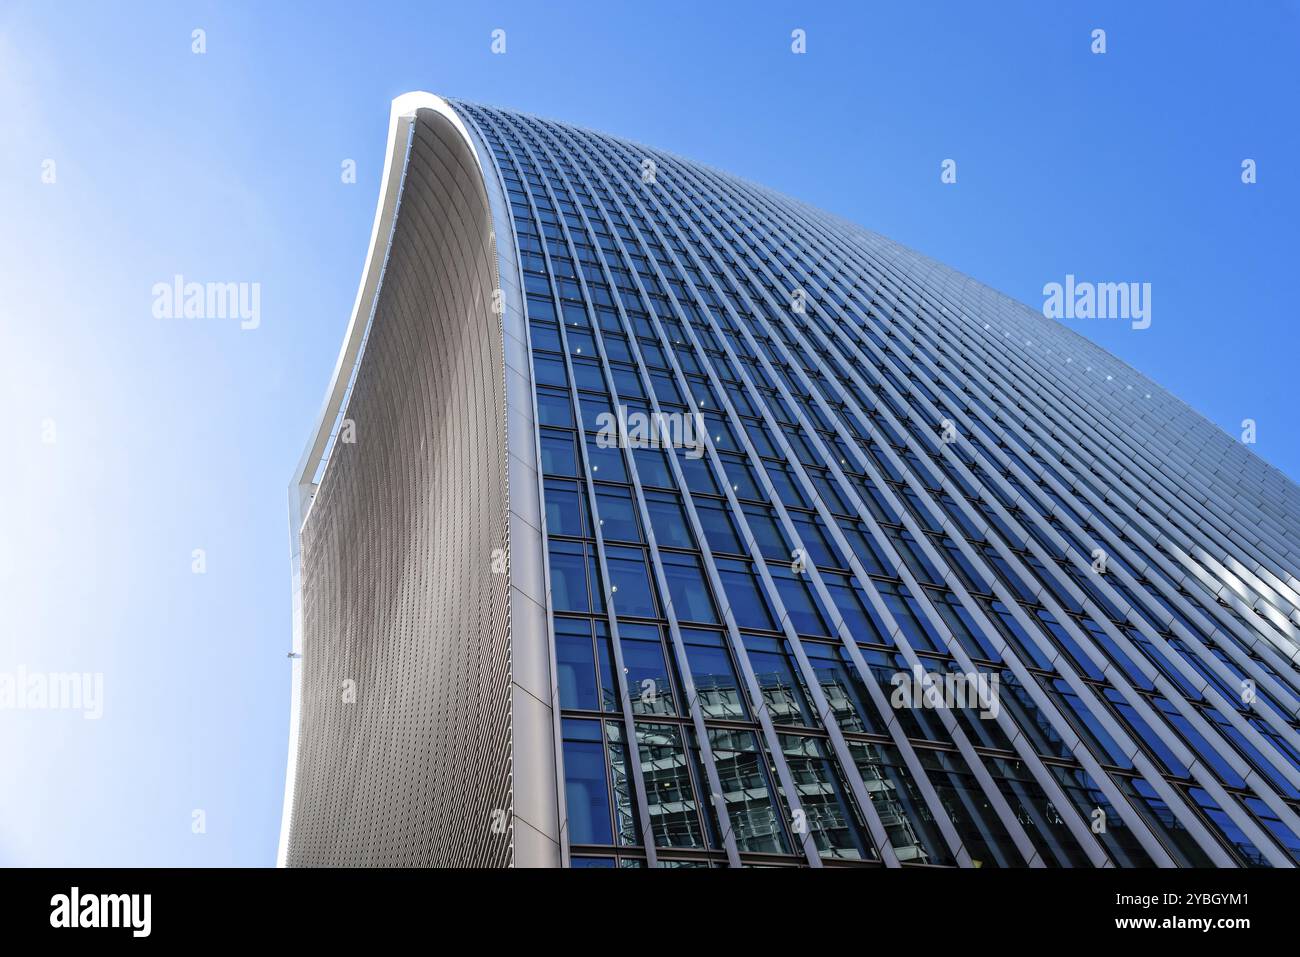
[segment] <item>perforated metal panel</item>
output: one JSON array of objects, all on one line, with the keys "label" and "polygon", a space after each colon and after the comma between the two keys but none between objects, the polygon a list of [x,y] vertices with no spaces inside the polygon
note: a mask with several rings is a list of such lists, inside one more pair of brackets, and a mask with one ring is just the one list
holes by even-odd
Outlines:
[{"label": "perforated metal panel", "polygon": [[506,421],[502,328],[491,299],[499,284],[490,210],[476,161],[463,137],[443,118],[423,111],[415,125],[396,226],[376,311],[346,412],[355,429],[352,443],[345,422],[302,530],[303,683],[300,737],[288,861],[290,865],[503,866],[512,862],[511,728]]}]

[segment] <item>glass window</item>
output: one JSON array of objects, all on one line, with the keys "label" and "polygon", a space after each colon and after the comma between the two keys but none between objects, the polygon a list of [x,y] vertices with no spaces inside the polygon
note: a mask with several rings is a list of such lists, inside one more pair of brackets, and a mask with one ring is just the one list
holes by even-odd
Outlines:
[{"label": "glass window", "polygon": [[800,540],[800,544],[810,561],[819,567],[845,567],[843,562],[839,560],[819,520],[814,516],[793,510],[790,516]]},{"label": "glass window", "polygon": [[533,361],[534,379],[536,384],[542,386],[553,386],[563,388],[567,386],[567,376],[562,359],[541,354],[534,354]]},{"label": "glass window", "polygon": [[607,396],[588,393],[578,395],[584,430],[599,433],[603,427],[617,420]]},{"label": "glass window", "polygon": [[702,847],[703,842],[696,800],[679,729],[675,725],[638,723],[636,727],[642,772],[646,790],[648,808],[655,845],[666,847]]},{"label": "glass window", "polygon": [[727,478],[731,482],[734,492],[738,497],[766,501],[766,496],[760,492],[755,475],[752,469],[743,458],[729,453],[724,453],[719,456],[722,462]]},{"label": "glass window", "polygon": [[618,483],[627,483],[628,479],[622,450],[615,445],[604,446],[598,445],[596,437],[588,436],[587,443],[587,452],[591,470],[591,478],[596,481]]},{"label": "glass window", "polygon": [[[1064,821],[1059,810],[1051,801],[1023,762],[991,758],[986,764],[1020,824],[1044,860],[1050,865],[1069,867],[1087,866],[1088,859]],[[1091,777],[1080,769],[1061,776],[1059,769],[1052,768],[1064,780],[1074,779],[1062,789],[1082,814],[1091,815],[1093,809],[1102,808],[1106,815],[1106,829],[1096,837],[1113,852],[1122,846],[1124,856],[1118,858],[1120,865],[1128,867],[1153,867],[1153,863],[1119,813],[1093,784]]]},{"label": "glass window", "polygon": [[711,551],[735,554],[743,554],[744,550],[726,502],[708,498],[695,498],[694,502],[698,518],[703,529]]},{"label": "glass window", "polygon": [[605,755],[599,721],[563,719],[563,747],[566,799],[570,840],[576,844],[613,844]]},{"label": "glass window", "polygon": [[634,361],[629,346],[628,339],[624,336],[607,333],[602,336],[602,341],[608,357],[611,362],[625,362],[630,364]]},{"label": "glass window", "polygon": [[714,631],[683,628],[681,634],[702,714],[706,718],[729,719],[744,719],[749,715],[738,678],[722,634]]},{"label": "glass window", "polygon": [[725,589],[732,613],[739,627],[766,630],[775,630],[776,624],[766,599],[748,562],[725,559],[716,561],[719,575]]},{"label": "glass window", "polygon": [[565,302],[562,309],[563,317],[566,326],[582,328],[589,328],[591,323],[586,311],[585,307],[579,304]]},{"label": "glass window", "polygon": [[855,642],[885,645],[892,644],[884,623],[867,599],[855,577],[830,573],[823,573],[823,580],[844,623]]},{"label": "glass window", "polygon": [[790,561],[794,548],[783,531],[778,527],[773,509],[769,506],[753,504],[744,504],[743,509],[749,529],[760,552],[764,557]]},{"label": "glass window", "polygon": [[764,463],[773,486],[780,499],[785,505],[802,508],[808,508],[810,504],[795,482],[793,470],[789,465],[782,463],[778,464],[769,461]]},{"label": "glass window", "polygon": [[638,477],[643,485],[656,486],[667,488],[675,488],[667,462],[662,451],[655,448],[643,448],[632,449]]},{"label": "glass window", "polygon": [[546,474],[574,477],[578,476],[578,471],[574,438],[572,433],[549,430],[542,430],[540,442],[542,471]]},{"label": "glass window", "polygon": [[661,492],[651,492],[646,494],[646,504],[657,545],[670,547],[695,548],[694,537],[689,528],[679,498],[676,494]]},{"label": "glass window", "polygon": [[805,640],[803,647],[839,727],[844,731],[862,733],[886,733],[886,728],[879,720],[860,675],[843,647]]},{"label": "glass window", "polygon": [[600,530],[606,541],[610,539],[637,542],[642,541],[640,525],[629,489],[600,487],[597,496],[597,507],[599,512]]},{"label": "glass window", "polygon": [[[1036,846],[1048,845],[1042,852],[1046,860],[1062,862],[1070,867],[1083,853],[1066,829],[1058,812],[1019,762],[997,762],[1002,768],[1011,769],[999,782],[1005,792],[1012,791],[1007,798]],[[1155,865],[1127,822],[1127,807],[1123,816],[1096,786],[1092,777],[1083,770],[1049,766],[1067,796],[1087,822],[1091,823],[1098,809],[1104,812],[1105,830],[1094,833],[1119,867],[1151,867]],[[1123,788],[1124,777],[1113,775],[1114,780]]]},{"label": "glass window", "polygon": [[828,618],[822,613],[820,604],[803,575],[794,571],[789,564],[769,565],[769,571],[785,609],[789,622],[799,634],[826,635],[831,634]]},{"label": "glass window", "polygon": [[747,655],[772,720],[779,724],[818,726],[811,719],[811,714],[802,680],[797,674],[796,665],[785,640],[744,634],[743,639]]},{"label": "glass window", "polygon": [[[566,335],[569,351],[572,355],[594,358],[598,356],[594,337],[586,332],[571,330]],[[581,383],[583,375],[575,370],[575,378]],[[603,384],[596,386],[597,389],[604,389]],[[600,368],[597,363],[596,369]]]},{"label": "glass window", "polygon": [[598,699],[594,651],[589,622],[585,619],[569,619],[557,617],[555,621],[557,668],[561,707],[588,710],[598,710]]},{"label": "glass window", "polygon": [[538,417],[540,425],[574,428],[574,420],[571,402],[567,393],[557,393],[553,391],[538,389],[536,394],[538,409]]},{"label": "glass window", "polygon": [[651,625],[620,622],[619,629],[621,646],[633,712],[637,714],[674,714],[674,692],[665,658],[659,627]]},{"label": "glass window", "polygon": [[601,710],[610,713],[621,713],[621,698],[614,668],[614,660],[608,623],[602,619],[595,621],[597,655],[601,685]]},{"label": "glass window", "polygon": [[849,741],[848,747],[899,862],[941,865],[954,865],[955,860],[898,749],[890,745]]},{"label": "glass window", "polygon": [[562,352],[558,327],[546,323],[532,322],[529,329],[531,343],[533,350],[549,351],[556,353]]},{"label": "glass window", "polygon": [[677,449],[674,453],[678,462],[687,486],[692,492],[714,494],[722,494],[714,478],[706,457],[691,457],[686,449]]},{"label": "glass window", "polygon": [[867,532],[864,522],[844,519],[839,523],[847,541],[855,556],[867,574],[884,576],[892,573],[873,537]]},{"label": "glass window", "polygon": [[579,389],[603,394],[607,391],[602,371],[598,362],[584,357],[575,357],[571,359],[575,387]]},{"label": "glass window", "polygon": [[790,853],[791,847],[782,822],[783,816],[776,810],[767,764],[759,750],[753,731],[715,728],[708,731],[709,742],[714,755],[724,799],[738,849],[743,852]]},{"label": "glass window", "polygon": [[579,543],[551,540],[548,544],[551,593],[553,608],[557,611],[589,612],[591,608],[587,588],[587,565],[583,546]]},{"label": "glass window", "polygon": [[612,780],[614,820],[619,843],[623,845],[641,845],[639,821],[634,810],[632,781],[629,776],[627,762],[627,750],[622,725],[614,721],[606,721],[605,727]]},{"label": "glass window", "polygon": [[[829,755],[826,743],[817,738],[782,733],[780,741],[803,812],[802,825],[812,837],[821,857],[856,860],[878,860],[878,854],[867,838],[856,807],[847,799],[839,769]],[[796,815],[793,826],[796,833],[802,832],[801,823]],[[785,794],[778,780],[778,790]]]},{"label": "glass window", "polygon": [[875,586],[905,637],[915,650],[939,652],[947,650],[942,640],[926,620],[916,600],[904,584],[891,582],[874,582]]},{"label": "glass window", "polygon": [[545,509],[548,534],[580,537],[589,534],[590,523],[587,517],[588,506],[585,495],[581,493],[577,484],[548,478],[545,482]]},{"label": "glass window", "polygon": [[975,867],[1023,867],[1024,860],[1008,833],[992,803],[962,757],[955,752],[916,749],[927,776],[937,793],[940,802],[957,832]]},{"label": "glass window", "polygon": [[611,590],[614,607],[618,614],[639,617],[657,617],[657,611],[649,578],[643,549],[618,546],[611,546],[606,549],[606,559],[611,580]]},{"label": "glass window", "polygon": [[699,559],[693,555],[665,551],[660,557],[673,609],[679,620],[707,623],[718,623],[718,615],[711,596],[710,590],[704,579]]},{"label": "glass window", "polygon": [[557,317],[553,303],[549,296],[541,297],[529,295],[527,299],[527,314],[530,321],[535,320],[555,322]]}]

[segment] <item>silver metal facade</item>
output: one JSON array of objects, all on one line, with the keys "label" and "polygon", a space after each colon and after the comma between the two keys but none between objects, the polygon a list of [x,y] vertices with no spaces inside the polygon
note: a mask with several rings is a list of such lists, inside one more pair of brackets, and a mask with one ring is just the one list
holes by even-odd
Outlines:
[{"label": "silver metal facade", "polygon": [[[515,797],[531,796],[528,863],[586,866],[1293,866],[1300,857],[1300,531],[1297,486],[1158,386],[1062,325],[908,249],[787,197],[653,149],[513,112],[451,102],[479,156],[497,234],[515,247],[501,254],[507,376],[529,395],[511,406],[509,497],[482,514],[511,508],[510,576],[529,579],[507,642],[527,642],[529,679],[488,670],[529,707],[527,747],[491,725],[516,767]],[[319,734],[306,718],[361,647],[341,647],[339,606],[316,599],[310,568],[336,597],[342,580],[371,581],[383,560],[358,553],[340,565],[338,539],[358,520],[379,542],[404,533],[420,514],[415,485],[385,515],[366,502],[397,479],[376,463],[360,496],[325,515],[315,503],[303,536],[305,658],[304,713],[294,829],[310,819],[317,860],[338,859],[340,828],[396,848],[426,826],[465,830],[497,792],[410,791],[393,777],[361,805],[304,790],[303,775],[331,749],[399,742],[389,754],[431,768],[468,739],[425,737],[401,708],[379,713],[359,740]],[[611,447],[599,437],[599,413],[618,410],[703,418],[703,450]],[[998,708],[896,706],[898,677],[920,673],[996,679]],[[377,600],[347,639],[403,645],[392,621],[406,610],[398,593],[365,590]],[[412,708],[452,714],[465,684],[413,685],[399,672],[389,688]],[[395,362],[387,389],[412,397],[430,386]],[[471,588],[463,576],[421,581],[413,567],[405,579],[415,590]],[[447,640],[426,617],[419,641]],[[476,482],[502,466],[484,452]],[[413,863],[457,863],[468,857],[434,854]],[[463,530],[482,549],[492,536],[466,524]],[[428,457],[429,471],[469,467]],[[403,253],[408,270],[437,271]]]},{"label": "silver metal facade", "polygon": [[[531,392],[507,366],[508,342],[519,343],[519,329],[503,321],[502,297],[520,314],[512,244],[499,254],[493,215],[503,209],[499,187],[485,179],[470,134],[438,102],[417,100],[395,109],[389,167],[398,192],[385,215],[389,241],[371,252],[380,272],[371,286],[366,319],[349,332],[361,334],[347,385],[323,447],[329,459],[314,466],[316,481],[290,493],[310,499],[300,536],[301,701],[284,862],[289,865],[490,866],[559,863],[555,799],[539,799],[532,777],[540,774],[555,793],[543,580],[529,571],[541,568],[536,494],[508,496],[509,482],[536,489],[533,424],[513,411]],[[511,642],[511,620],[539,638],[536,647]],[[529,789],[517,803],[513,790],[520,763]],[[522,738],[529,746],[522,762],[515,762],[513,744]],[[509,452],[508,425],[522,441],[522,452]],[[525,699],[540,692],[546,708]]]}]

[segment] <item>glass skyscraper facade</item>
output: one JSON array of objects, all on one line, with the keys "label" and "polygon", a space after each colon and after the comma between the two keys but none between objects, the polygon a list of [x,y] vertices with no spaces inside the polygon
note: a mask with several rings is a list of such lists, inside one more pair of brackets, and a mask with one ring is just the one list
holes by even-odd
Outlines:
[{"label": "glass skyscraper facade", "polygon": [[[1300,858],[1300,489],[1168,392],[1062,325],[890,240],[765,188],[642,145],[513,112],[432,98],[404,103],[389,157],[397,203],[377,220],[379,279],[360,299],[364,339],[335,380],[345,382],[295,494],[310,512],[302,529],[301,727],[286,805],[288,862],[565,864],[590,867],[795,865],[1023,867],[1294,866]],[[456,807],[456,788],[418,787],[402,799],[443,807],[406,817],[407,841],[471,815],[455,853],[376,852],[391,821],[381,774],[369,805],[338,799],[326,750],[365,751],[365,735],[387,740],[388,754],[456,751],[454,723],[435,735],[386,737],[394,708],[446,709],[438,695],[479,695],[487,685],[418,683],[427,701],[406,700],[401,669],[384,671],[385,707],[361,725],[323,706],[344,672],[313,654],[389,659],[433,631],[372,641],[363,622],[405,614],[410,590],[466,588],[465,575],[375,592],[375,607],[351,618],[337,598],[362,567],[310,557],[332,516],[319,501],[340,461],[337,424],[359,410],[387,316],[430,308],[384,300],[416,269],[462,276],[465,312],[500,344],[500,408],[489,416],[510,459],[506,484],[505,576],[516,591],[530,574],[542,583],[530,600],[512,592],[502,651],[501,693],[514,702],[499,726],[511,771],[484,771],[483,798]],[[490,251],[498,275],[478,280],[444,256],[403,263],[404,247],[422,242],[414,195],[442,178],[478,196]],[[427,346],[406,333],[381,376],[416,403],[428,379],[395,380],[402,355]],[[352,543],[409,517],[382,510],[355,520]],[[666,426],[646,442],[608,425],[636,419]],[[503,573],[481,554],[484,605],[506,602],[486,577]],[[466,158],[460,167],[421,154],[453,140]],[[475,644],[478,625],[467,621],[439,641]],[[435,409],[422,428],[432,446],[449,427]],[[928,683],[970,693],[957,701],[915,690]],[[367,455],[364,419],[353,455]],[[450,521],[430,526],[434,548]]]}]

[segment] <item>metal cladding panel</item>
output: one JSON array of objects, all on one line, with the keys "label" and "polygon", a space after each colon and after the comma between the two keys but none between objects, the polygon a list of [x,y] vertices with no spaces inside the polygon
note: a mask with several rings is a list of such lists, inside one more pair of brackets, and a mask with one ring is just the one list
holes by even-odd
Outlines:
[{"label": "metal cladding panel", "polygon": [[506,418],[502,328],[492,302],[498,283],[495,238],[481,171],[466,141],[443,117],[421,110],[414,126],[396,224],[376,308],[338,437],[301,532],[303,683],[297,769],[287,861],[288,865],[507,866],[512,863],[511,708]]}]

